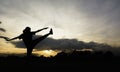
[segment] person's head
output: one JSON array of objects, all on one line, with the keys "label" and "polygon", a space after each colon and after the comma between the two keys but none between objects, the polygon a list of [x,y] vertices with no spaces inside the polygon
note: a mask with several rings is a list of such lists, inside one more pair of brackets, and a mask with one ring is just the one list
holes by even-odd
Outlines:
[{"label": "person's head", "polygon": [[31,28],[30,27],[26,27],[23,31],[23,33],[30,32],[31,30]]}]

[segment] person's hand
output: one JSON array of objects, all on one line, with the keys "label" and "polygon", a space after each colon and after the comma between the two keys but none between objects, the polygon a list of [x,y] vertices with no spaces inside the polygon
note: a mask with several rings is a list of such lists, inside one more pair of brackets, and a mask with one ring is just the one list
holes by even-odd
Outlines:
[{"label": "person's hand", "polygon": [[10,41],[11,40],[7,37],[3,37],[6,41]]},{"label": "person's hand", "polygon": [[7,41],[9,41],[11,40],[7,37],[3,38]]}]

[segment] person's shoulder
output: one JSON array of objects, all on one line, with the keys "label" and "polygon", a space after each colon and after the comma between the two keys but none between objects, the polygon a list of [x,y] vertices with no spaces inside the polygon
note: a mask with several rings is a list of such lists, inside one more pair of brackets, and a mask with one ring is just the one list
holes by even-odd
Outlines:
[{"label": "person's shoulder", "polygon": [[31,34],[35,34],[35,32],[31,32]]}]

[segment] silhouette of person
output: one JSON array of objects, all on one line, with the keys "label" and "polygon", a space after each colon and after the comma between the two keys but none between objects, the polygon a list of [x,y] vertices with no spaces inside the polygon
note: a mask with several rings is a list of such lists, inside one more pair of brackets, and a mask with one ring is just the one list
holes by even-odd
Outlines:
[{"label": "silhouette of person", "polygon": [[30,27],[26,27],[23,31],[24,32],[20,35],[11,39],[7,40],[8,41],[14,40],[17,39],[22,39],[27,49],[27,57],[30,57],[32,53],[33,48],[41,41],[50,35],[54,34],[53,33],[53,31],[51,27],[50,32],[38,38],[33,40],[32,38],[34,37],[32,36],[36,34],[34,33],[36,33],[48,28],[48,27],[40,29],[36,31],[32,31],[31,33],[31,28]]}]

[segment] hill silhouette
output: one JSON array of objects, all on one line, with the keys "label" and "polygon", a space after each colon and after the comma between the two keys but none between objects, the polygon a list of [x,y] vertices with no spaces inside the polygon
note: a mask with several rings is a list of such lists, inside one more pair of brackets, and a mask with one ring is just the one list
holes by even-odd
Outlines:
[{"label": "hill silhouette", "polygon": [[77,71],[78,69],[80,72],[79,67],[80,69],[87,68],[85,69],[90,68],[98,68],[105,69],[103,68],[107,69],[119,66],[120,64],[120,56],[116,56],[110,51],[104,52],[100,51],[96,52],[86,51],[74,51],[70,53],[61,52],[59,53],[54,57],[46,57],[42,56],[38,57],[39,56],[32,55],[31,58],[28,59],[26,56],[21,56],[23,57],[18,56],[10,55],[6,57],[2,57],[1,55],[0,60],[0,67],[3,69],[4,68],[8,69],[7,68],[15,70],[20,70],[24,71],[25,70],[29,71],[34,70],[44,70],[43,68],[47,69],[51,69],[53,70],[58,69],[62,70],[67,69],[71,70],[72,69]]}]

